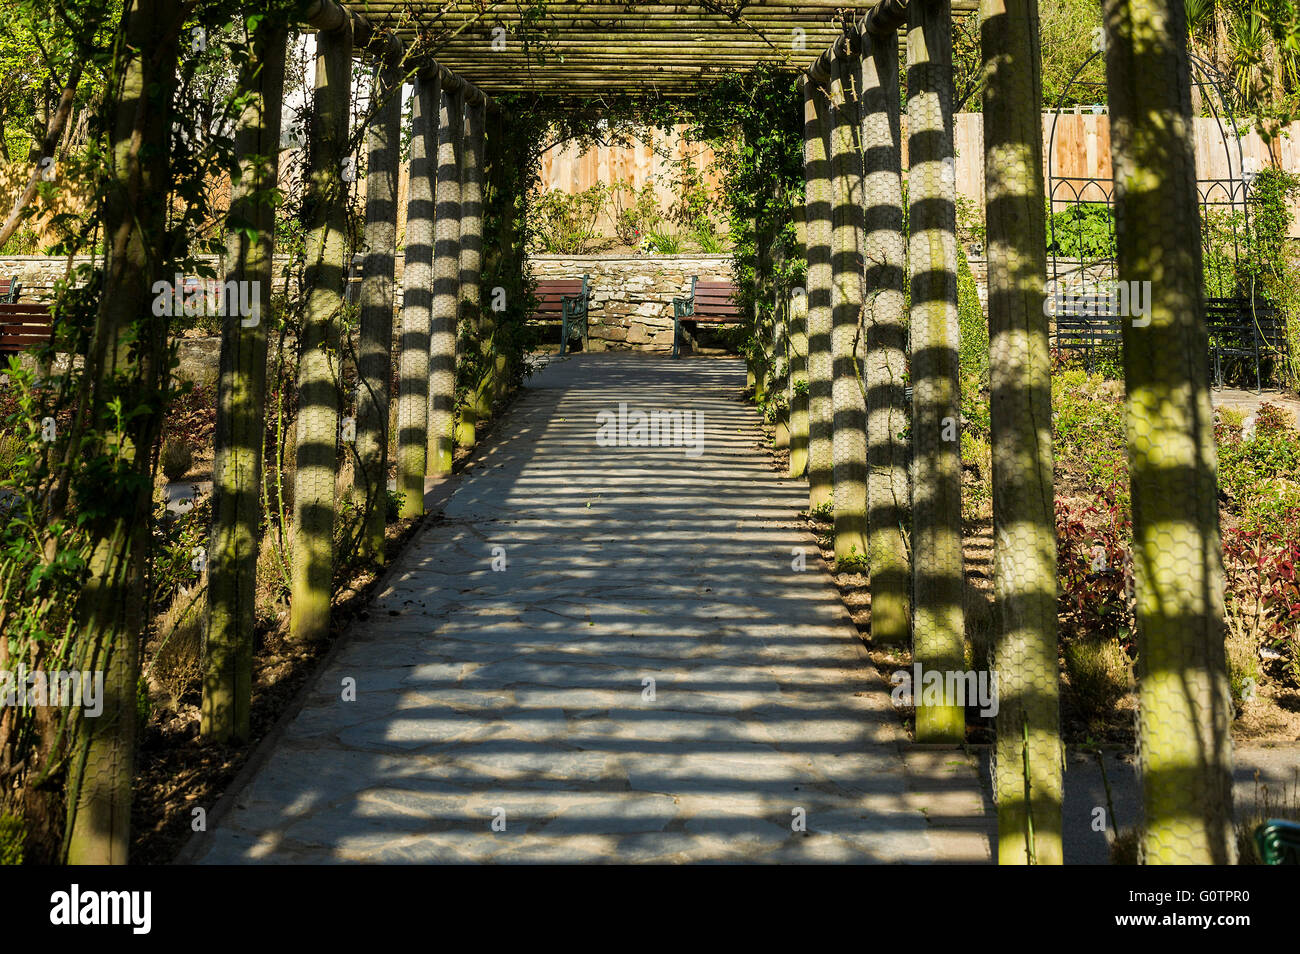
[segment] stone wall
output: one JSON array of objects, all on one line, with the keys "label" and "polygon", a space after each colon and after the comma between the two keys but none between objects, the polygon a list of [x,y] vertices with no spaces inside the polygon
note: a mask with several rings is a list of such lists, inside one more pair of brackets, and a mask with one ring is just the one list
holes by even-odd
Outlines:
[{"label": "stone wall", "polygon": [[541,256],[531,256],[533,275],[539,281],[549,279],[579,279],[585,274],[591,277],[592,301],[589,312],[589,346],[592,351],[623,349],[648,350],[671,350],[673,330],[673,298],[689,294],[691,276],[697,276],[702,281],[732,280],[731,257],[727,255],[683,255],[643,257],[585,256]]},{"label": "stone wall", "polygon": [[[732,279],[730,255],[682,255],[646,257],[537,255],[530,258],[536,279],[577,279],[590,274],[593,294],[589,327],[590,350],[672,350],[673,298],[686,295],[693,275],[704,281],[728,281]],[[47,300],[55,282],[65,274],[66,260],[34,256],[0,257],[0,276],[17,275],[24,285],[21,297],[25,300]],[[215,374],[216,342],[190,338],[181,345],[184,376],[202,380],[202,367],[210,361]],[[987,310],[987,268],[984,258],[969,258],[981,301]],[[397,255],[398,282],[402,274],[403,256]]]}]

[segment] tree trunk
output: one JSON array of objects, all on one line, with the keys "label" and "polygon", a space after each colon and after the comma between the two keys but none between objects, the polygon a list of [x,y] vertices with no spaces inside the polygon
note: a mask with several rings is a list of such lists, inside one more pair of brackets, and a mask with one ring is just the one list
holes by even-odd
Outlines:
[{"label": "tree trunk", "polygon": [[[127,0],[122,19],[123,41],[111,134],[113,176],[105,203],[104,226],[107,247],[103,291],[84,371],[90,384],[88,413],[77,415],[95,425],[111,414],[106,405],[125,385],[132,403],[163,397],[167,376],[166,320],[153,315],[151,287],[160,263],[166,256],[167,175],[181,10],[175,0]],[[91,529],[97,541],[91,559],[91,576],[76,607],[81,669],[104,672],[104,710],[98,718],[77,720],[66,785],[65,858],[69,864],[126,864],[128,859],[139,674],[139,635],[145,626],[145,572],[152,514],[150,452],[161,428],[161,399],[145,412],[131,417],[116,449],[102,439],[84,440],[68,454],[64,467],[77,467],[82,460],[111,453],[122,455],[137,489],[104,488],[122,494],[114,508]]]},{"label": "tree trunk", "polygon": [[[960,498],[960,409],[958,372],[957,251],[955,229],[955,162],[952,133],[951,3],[947,0],[910,4],[908,45],[909,197],[914,474],[913,484],[914,658],[926,672],[964,671],[963,594],[964,585]],[[917,685],[916,738],[923,743],[964,740],[964,709],[949,697],[938,705],[924,704]]]},{"label": "tree trunk", "polygon": [[423,514],[428,425],[434,205],[439,105],[441,98],[440,84],[436,75],[416,77],[414,95],[403,282],[404,287],[401,320],[397,453],[398,488],[402,498],[399,514],[405,519]]},{"label": "tree trunk", "polygon": [[867,294],[865,374],[868,440],[868,539],[871,597],[871,638],[877,646],[908,646],[911,617],[911,578],[907,540],[903,529],[908,519],[909,492],[907,467],[908,449],[902,438],[908,424],[904,390],[907,340],[904,285],[906,254],[903,224],[897,43],[893,34],[886,37],[869,36],[870,45],[862,60],[862,148],[865,159],[865,275]]},{"label": "tree trunk", "polygon": [[867,508],[866,407],[855,351],[863,302],[863,206],[862,155],[859,141],[860,119],[853,75],[860,67],[859,58],[843,56],[833,62],[831,86],[832,115],[831,156],[833,193],[832,284],[832,358],[834,545],[836,562],[867,557]]},{"label": "tree trunk", "polygon": [[239,84],[247,96],[236,134],[241,176],[232,185],[226,237],[226,271],[226,303],[244,301],[243,293],[233,296],[229,293],[246,282],[255,283],[255,315],[243,316],[228,306],[223,322],[214,442],[212,528],[208,551],[208,609],[201,716],[201,734],[219,741],[246,740],[249,735],[260,518],[262,447],[265,424],[266,377],[275,226],[271,197],[278,184],[278,163],[287,35],[286,22],[263,19],[252,38],[252,57],[242,66]]},{"label": "tree trunk", "polygon": [[831,256],[831,192],[829,150],[827,142],[830,106],[827,89],[805,78],[803,85],[805,123],[804,144],[806,179],[807,299],[809,454],[808,472],[810,508],[815,509],[829,504],[832,499],[832,329],[831,294],[832,275]]},{"label": "tree trunk", "polygon": [[1236,859],[1231,790],[1231,702],[1226,674],[1222,555],[1219,534],[1213,415],[1209,394],[1201,243],[1191,122],[1186,27],[1182,3],[1157,0],[1106,0],[1107,64],[1116,206],[1118,271],[1125,281],[1150,282],[1149,315],[1123,323],[1140,678],[1139,752],[1145,811],[1142,857],[1150,864],[1233,864]]},{"label": "tree trunk", "polygon": [[365,502],[364,528],[361,539],[361,555],[376,562],[383,559],[386,518],[389,435],[389,406],[392,359],[397,211],[402,115],[401,91],[404,75],[395,57],[380,68],[376,89],[381,105],[367,132],[366,224],[365,239],[368,248],[363,268],[360,315],[356,431],[357,464],[353,483]]},{"label": "tree trunk", "polygon": [[333,571],[335,500],[337,476],[341,369],[338,364],[342,293],[347,255],[347,192],[342,173],[348,138],[352,43],[350,19],[338,31],[317,33],[314,108],[304,220],[307,227],[306,307],[300,344],[294,497],[295,513],[290,632],[294,640],[316,640],[328,635]]},{"label": "tree trunk", "polygon": [[1001,864],[1062,864],[1061,819],[1064,755],[1060,738],[1056,595],[1057,591],[1048,321],[1044,309],[1046,283],[1045,206],[1041,119],[1041,70],[1037,6],[1033,0],[982,0],[981,30],[986,76],[984,108],[989,316],[991,351],[991,410],[995,588],[997,616],[993,667],[998,675],[997,739],[995,761],[999,835],[998,859]]}]

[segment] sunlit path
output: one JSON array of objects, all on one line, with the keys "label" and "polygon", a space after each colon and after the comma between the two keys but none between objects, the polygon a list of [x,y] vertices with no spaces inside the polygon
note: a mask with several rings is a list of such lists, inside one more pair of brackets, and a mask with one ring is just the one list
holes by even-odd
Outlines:
[{"label": "sunlit path", "polygon": [[[777,477],[759,446],[759,417],[739,396],[746,376],[741,361],[585,354],[554,362],[534,378],[451,496],[443,516],[418,537],[253,780],[209,834],[204,861],[881,861],[987,860],[986,839],[942,834],[932,827],[947,804],[980,809],[975,777],[967,772],[932,800],[905,772],[887,688],[860,655],[856,632],[797,514],[806,501],[806,486]],[[692,446],[600,446],[597,428],[625,402],[630,439],[636,411],[675,410],[702,416],[701,443]],[[356,680],[356,702],[341,701],[348,678]],[[793,569],[799,551],[806,553],[806,571]]]}]

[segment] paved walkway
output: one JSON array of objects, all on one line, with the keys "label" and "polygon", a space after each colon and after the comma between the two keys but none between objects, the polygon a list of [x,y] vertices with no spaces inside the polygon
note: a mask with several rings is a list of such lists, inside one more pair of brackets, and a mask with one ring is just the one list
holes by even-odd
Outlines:
[{"label": "paved walkway", "polygon": [[[310,697],[225,815],[195,848],[205,862],[985,861],[988,845],[978,780],[969,760],[958,753],[911,749],[905,763],[886,686],[860,655],[858,637],[811,539],[795,519],[807,495],[800,483],[779,479],[761,448],[758,415],[739,398],[745,371],[737,360],[596,354],[556,360],[534,378],[446,503],[445,516],[416,538],[364,619],[315,683]],[[601,446],[599,427],[612,415],[615,437],[621,401],[632,411],[681,410],[703,415],[701,452],[682,446]],[[356,680],[356,701],[341,700],[348,679]],[[794,551],[806,552],[807,570],[793,570]]]}]

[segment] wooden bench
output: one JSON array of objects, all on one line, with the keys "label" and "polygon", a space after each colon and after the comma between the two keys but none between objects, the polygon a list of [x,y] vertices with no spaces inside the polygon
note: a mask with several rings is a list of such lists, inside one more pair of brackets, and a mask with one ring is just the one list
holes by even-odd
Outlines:
[{"label": "wooden bench", "polygon": [[692,276],[689,297],[674,297],[674,334],[672,357],[678,358],[683,324],[687,323],[736,324],[741,323],[746,319],[734,299],[736,288],[732,283],[725,281],[699,281],[697,276]]},{"label": "wooden bench", "polygon": [[22,284],[17,278],[0,278],[0,303],[17,303]]},{"label": "wooden bench", "polygon": [[552,321],[558,318],[561,322],[560,356],[566,353],[571,332],[579,332],[582,339],[583,351],[587,351],[588,333],[588,312],[591,295],[589,275],[584,275],[581,280],[566,280],[556,279],[539,281],[534,292],[537,303],[531,321]]},{"label": "wooden bench", "polygon": [[1249,359],[1254,365],[1258,393],[1262,392],[1262,366],[1264,355],[1271,351],[1281,351],[1285,346],[1286,337],[1283,320],[1271,304],[1257,298],[1252,306],[1251,299],[1243,297],[1217,298],[1206,298],[1206,321],[1210,352],[1213,362],[1215,386],[1220,389],[1224,386],[1223,371],[1223,357]]},{"label": "wooden bench", "polygon": [[53,333],[52,315],[48,305],[33,303],[16,304],[10,303],[0,303],[0,354],[17,353],[49,343]]}]

